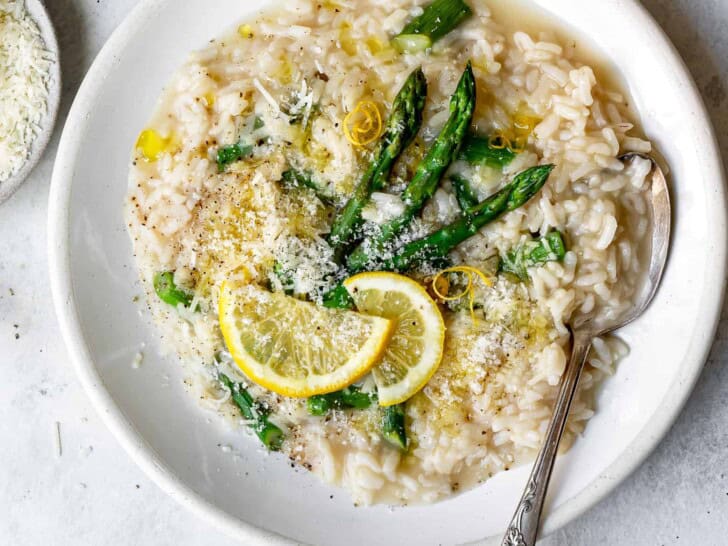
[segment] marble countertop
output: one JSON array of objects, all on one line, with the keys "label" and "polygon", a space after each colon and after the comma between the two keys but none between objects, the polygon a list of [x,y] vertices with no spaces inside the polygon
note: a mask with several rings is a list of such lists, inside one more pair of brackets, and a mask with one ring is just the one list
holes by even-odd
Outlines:
[{"label": "marble countertop", "polygon": [[[174,502],[146,478],[123,451],[95,413],[73,374],[53,313],[48,276],[46,220],[49,182],[58,141],[64,120],[80,82],[97,52],[137,0],[46,0],[60,39],[64,79],[63,98],[59,123],[45,157],[28,180],[10,200],[0,206],[0,480],[0,543],[16,546],[48,544],[69,545],[238,545]],[[610,496],[572,524],[540,542],[543,546],[604,545],[727,544],[728,529],[728,309],[726,305],[712,352],[699,382],[686,407],[669,434],[647,461]],[[728,3],[724,0],[642,0],[679,48],[700,88],[711,113],[724,151],[728,151],[728,34]]]}]

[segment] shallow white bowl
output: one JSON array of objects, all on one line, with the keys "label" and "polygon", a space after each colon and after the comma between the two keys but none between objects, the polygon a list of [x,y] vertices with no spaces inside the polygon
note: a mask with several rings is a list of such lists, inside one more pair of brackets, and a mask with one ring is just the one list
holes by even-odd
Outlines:
[{"label": "shallow white bowl", "polygon": [[[143,0],[108,42],[91,69],[76,98],[61,141],[50,195],[49,246],[55,306],[65,339],[80,378],[95,406],[128,453],[166,492],[246,543],[289,543],[286,538],[316,544],[456,544],[496,537],[502,532],[523,487],[528,467],[500,474],[485,485],[437,505],[411,508],[354,508],[345,493],[323,485],[305,471],[293,470],[283,456],[263,454],[254,440],[226,430],[184,392],[177,363],[155,356],[156,336],[131,299],[141,293],[122,216],[122,200],[126,192],[129,152],[170,75],[182,64],[188,52],[223,32],[235,19],[267,3],[262,1],[217,0],[211,8],[209,0]],[[708,352],[721,306],[726,255],[726,217],[722,167],[710,124],[698,94],[679,57],[649,15],[634,0],[539,0],[540,4],[592,36],[604,52],[622,68],[647,132],[672,167],[675,220],[671,257],[657,299],[643,318],[620,333],[633,351],[599,392],[597,413],[572,450],[558,461],[543,531],[550,532],[582,513],[613,489],[645,458],[669,428],[694,385]],[[145,363],[136,371],[129,365],[145,342]],[[219,444],[230,444],[237,456],[222,451]]]},{"label": "shallow white bowl", "polygon": [[59,53],[58,45],[53,25],[44,5],[40,0],[26,0],[26,9],[39,28],[46,50],[52,54],[55,61],[50,68],[50,77],[48,85],[47,111],[40,124],[40,131],[33,143],[28,157],[26,161],[19,170],[8,179],[0,183],[0,203],[9,198],[22,184],[29,175],[42,156],[53,133],[59,107],[61,91],[61,77]]}]

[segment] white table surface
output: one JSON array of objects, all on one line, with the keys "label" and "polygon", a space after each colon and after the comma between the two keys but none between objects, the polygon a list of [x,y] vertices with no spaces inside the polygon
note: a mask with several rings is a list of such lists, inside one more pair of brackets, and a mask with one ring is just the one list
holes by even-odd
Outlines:
[{"label": "white table surface", "polygon": [[[47,195],[58,139],[67,112],[80,83],[93,58],[137,0],[45,0],[57,30],[62,51],[64,90],[59,125],[45,157],[19,192],[0,207],[0,545],[40,545],[237,545],[170,499],[142,474],[99,420],[74,376],[55,320],[48,281],[46,246]],[[679,420],[651,457],[609,497],[571,525],[542,541],[542,546],[595,545],[728,545],[728,354],[728,320],[727,305],[709,361],[697,387]],[[728,1],[724,0],[647,0],[643,1],[667,31],[692,70],[712,114],[724,151],[728,151],[728,105],[726,90],[728,83]],[[56,426],[60,431],[62,449],[59,456],[56,443]]]}]

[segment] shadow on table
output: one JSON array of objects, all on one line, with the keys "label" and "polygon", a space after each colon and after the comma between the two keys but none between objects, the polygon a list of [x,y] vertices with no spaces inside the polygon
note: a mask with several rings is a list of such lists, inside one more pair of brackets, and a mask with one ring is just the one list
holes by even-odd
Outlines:
[{"label": "shadow on table", "polygon": [[46,8],[53,22],[56,32],[60,50],[63,85],[63,94],[59,119],[64,120],[79,86],[90,63],[88,56],[87,38],[85,32],[86,28],[81,13],[73,0],[55,0],[46,3]]},{"label": "shadow on table", "polygon": [[[710,9],[708,1],[703,9],[688,9],[687,2],[679,2],[675,0],[642,0],[642,2],[667,33],[685,61],[699,87],[714,124],[722,150],[728,152],[728,113],[725,108],[728,97],[728,60],[725,55],[728,45],[728,38],[722,30],[726,23],[726,11],[716,8]],[[706,40],[707,36],[723,37],[720,41],[711,43]],[[709,30],[712,26],[716,32],[702,32],[697,29]]]}]

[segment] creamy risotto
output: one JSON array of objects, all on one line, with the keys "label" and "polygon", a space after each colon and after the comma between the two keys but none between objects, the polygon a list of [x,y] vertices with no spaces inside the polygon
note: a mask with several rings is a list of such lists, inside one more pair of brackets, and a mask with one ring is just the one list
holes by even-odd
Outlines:
[{"label": "creamy risotto", "polygon": [[[142,130],[132,160],[126,216],[140,275],[165,348],[180,356],[192,394],[231,425],[252,433],[249,441],[280,452],[330,483],[346,488],[358,504],[432,502],[468,488],[533,457],[545,432],[570,345],[569,323],[576,314],[617,314],[628,307],[643,275],[639,257],[650,228],[644,192],[650,162],[637,160],[626,166],[618,158],[627,151],[650,152],[651,143],[636,136],[626,97],[598,78],[571,42],[536,24],[521,29],[517,18],[502,21],[485,0],[437,0],[432,6],[420,0],[292,0],[281,10],[262,13],[192,55],[163,93],[156,113]],[[593,413],[594,390],[628,351],[618,339],[595,339],[563,441],[567,448]]]}]

